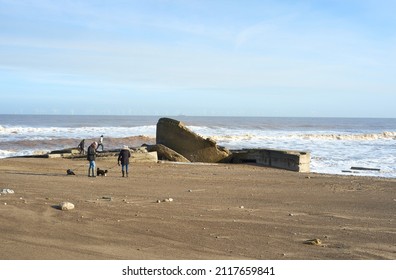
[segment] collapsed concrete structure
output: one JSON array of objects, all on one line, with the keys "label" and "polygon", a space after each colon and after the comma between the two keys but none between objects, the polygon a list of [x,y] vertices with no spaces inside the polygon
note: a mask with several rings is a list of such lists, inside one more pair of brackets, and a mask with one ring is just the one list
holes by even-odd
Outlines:
[{"label": "collapsed concrete structure", "polygon": [[[185,158],[192,162],[220,163],[248,163],[300,172],[310,172],[310,153],[303,151],[277,150],[271,149],[256,149],[228,150],[216,145],[216,142],[208,138],[203,138],[187,128],[182,122],[168,118],[161,118],[158,122],[156,136],[157,146],[164,150],[163,146],[167,147],[174,154],[180,154],[181,158]],[[174,161],[178,161],[175,156],[169,156],[169,160]],[[167,153],[162,153],[162,156],[166,157]]]},{"label": "collapsed concrete structure", "polygon": [[228,162],[231,152],[224,148],[217,146],[215,141],[208,138],[205,139],[187,128],[182,122],[168,118],[160,118],[157,124],[156,139],[157,145],[161,144],[175,151],[192,162],[205,162],[209,163],[224,162]]}]

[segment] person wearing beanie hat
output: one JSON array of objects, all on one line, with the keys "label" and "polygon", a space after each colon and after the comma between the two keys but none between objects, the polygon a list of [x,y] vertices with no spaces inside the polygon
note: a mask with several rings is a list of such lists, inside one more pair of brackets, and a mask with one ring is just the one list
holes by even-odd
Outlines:
[{"label": "person wearing beanie hat", "polygon": [[128,177],[128,173],[129,159],[131,155],[130,151],[128,146],[124,146],[121,150],[118,157],[118,163],[119,167],[121,162],[122,168],[122,177]]},{"label": "person wearing beanie hat", "polygon": [[[89,162],[88,177],[96,177],[95,172],[95,164],[96,156],[97,142],[93,142],[88,148],[87,155],[87,159]],[[91,172],[92,170],[92,174],[91,176]]]}]

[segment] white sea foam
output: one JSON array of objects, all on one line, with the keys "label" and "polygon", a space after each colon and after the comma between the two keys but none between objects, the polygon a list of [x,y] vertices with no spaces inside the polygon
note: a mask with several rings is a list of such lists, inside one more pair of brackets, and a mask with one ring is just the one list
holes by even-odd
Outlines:
[{"label": "white sea foam", "polygon": [[13,156],[17,155],[17,151],[11,150],[0,150],[0,158],[10,157]]},{"label": "white sea foam", "polygon": [[27,149],[13,150],[1,150],[0,148],[0,158],[14,157],[19,156],[24,156],[35,155],[44,154],[49,152],[49,150],[44,151],[44,150]]},{"label": "white sea foam", "polygon": [[0,141],[5,141],[30,140],[34,141],[39,140],[44,140],[65,139],[70,138],[83,139],[87,138],[98,137],[101,135],[105,135],[105,137],[112,137],[116,138],[127,137],[133,135],[142,135],[150,137],[155,137],[155,126],[127,127],[80,127],[76,128],[68,127],[32,127],[15,126],[11,127],[0,127]]},{"label": "white sea foam", "polygon": [[368,141],[381,139],[385,139],[396,140],[396,132],[384,132],[380,133],[375,133],[353,134],[304,134],[298,135],[298,137],[302,137],[306,139],[312,139],[333,140],[345,140],[362,141],[360,140]]}]

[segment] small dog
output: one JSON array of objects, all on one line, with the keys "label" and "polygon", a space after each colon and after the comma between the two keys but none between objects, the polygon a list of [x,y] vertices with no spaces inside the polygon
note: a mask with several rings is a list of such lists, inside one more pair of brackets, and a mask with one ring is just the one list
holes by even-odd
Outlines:
[{"label": "small dog", "polygon": [[75,175],[75,173],[70,169],[69,169],[65,172],[67,172],[67,175]]},{"label": "small dog", "polygon": [[109,171],[105,170],[102,170],[99,168],[97,168],[97,176],[100,176],[98,175],[103,176],[107,176],[107,172]]}]

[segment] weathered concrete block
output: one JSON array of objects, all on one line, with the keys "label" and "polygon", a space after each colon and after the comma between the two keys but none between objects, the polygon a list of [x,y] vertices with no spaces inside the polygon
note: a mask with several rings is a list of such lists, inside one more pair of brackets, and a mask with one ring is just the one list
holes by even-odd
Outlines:
[{"label": "weathered concrete block", "polygon": [[241,150],[232,150],[231,162],[236,163],[254,163],[265,166],[278,168],[300,172],[310,172],[310,153],[302,151],[279,150],[267,149],[245,149]]},{"label": "weathered concrete block", "polygon": [[160,160],[166,160],[176,162],[190,162],[190,161],[180,154],[165,146],[161,144],[156,144],[158,145],[150,145],[146,146],[147,150],[150,152],[156,151]]},{"label": "weathered concrete block", "polygon": [[205,139],[187,128],[182,122],[168,118],[162,118],[157,122],[156,140],[157,144],[161,144],[173,150],[182,155],[190,161],[193,162],[209,162],[207,163],[221,162],[231,155],[229,151],[216,145],[216,142],[211,139]]}]

